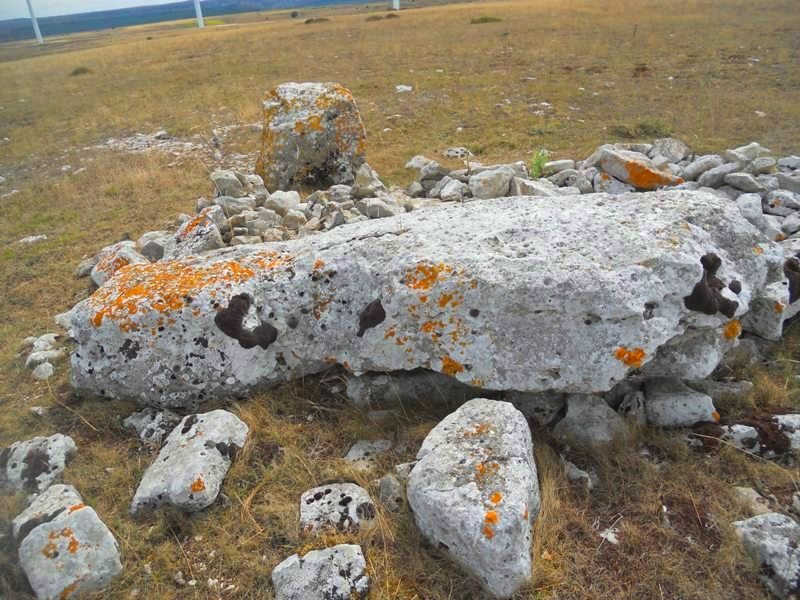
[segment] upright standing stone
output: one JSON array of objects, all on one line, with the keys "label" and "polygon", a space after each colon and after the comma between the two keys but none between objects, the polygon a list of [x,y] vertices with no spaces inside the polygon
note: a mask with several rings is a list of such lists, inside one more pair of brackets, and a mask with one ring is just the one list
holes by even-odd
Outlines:
[{"label": "upright standing stone", "polygon": [[359,111],[349,90],[336,83],[285,83],[269,91],[265,99],[261,150],[256,165],[256,171],[263,179],[270,192],[289,188],[295,184],[314,184],[320,187],[332,184],[353,183],[356,171],[365,161],[366,135]]}]

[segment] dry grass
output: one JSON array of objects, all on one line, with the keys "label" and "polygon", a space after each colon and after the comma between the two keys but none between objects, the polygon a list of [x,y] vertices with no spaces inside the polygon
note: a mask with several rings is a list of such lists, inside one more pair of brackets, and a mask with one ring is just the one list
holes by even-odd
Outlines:
[{"label": "dry grass", "polygon": [[[270,598],[270,569],[289,554],[333,541],[358,540],[365,546],[377,598],[480,598],[476,586],[421,540],[409,512],[389,516],[382,508],[374,530],[320,541],[300,537],[297,504],[303,490],[328,480],[355,479],[376,493],[372,478],[351,473],[340,458],[358,438],[390,437],[408,448],[386,460],[381,470],[408,459],[445,409],[418,410],[392,425],[377,427],[339,401],[322,398],[314,378],[229,406],[251,425],[251,439],[231,471],[223,491],[228,500],[193,518],[164,513],[136,523],[126,513],[138,480],[154,455],[119,425],[133,405],[73,397],[63,363],[49,384],[35,384],[16,353],[23,337],[55,330],[51,317],[87,295],[86,283],[72,276],[78,261],[106,244],[163,226],[209,191],[206,167],[195,160],[170,168],[171,157],[112,154],[81,150],[112,136],[164,128],[177,135],[209,134],[212,126],[256,121],[262,91],[285,80],[336,80],[353,89],[369,131],[369,162],[393,184],[408,180],[402,165],[415,153],[434,155],[450,145],[468,146],[481,160],[528,160],[543,146],[559,157],[579,157],[606,141],[668,130],[702,152],[756,139],[777,150],[796,151],[800,121],[798,55],[800,19],[791,2],[691,0],[668,12],[655,0],[620,0],[609,2],[535,0],[454,5],[402,11],[402,19],[366,21],[367,9],[351,7],[306,11],[293,20],[288,11],[226,18],[226,24],[198,32],[172,24],[65,37],[38,48],[25,44],[0,45],[0,136],[12,139],[0,148],[0,174],[21,193],[3,200],[0,221],[0,445],[58,431],[74,436],[80,450],[66,474],[118,535],[126,569],[107,596],[153,598],[217,598],[206,580],[221,577],[237,585],[237,598]],[[639,431],[636,443],[602,455],[571,453],[575,461],[596,467],[604,484],[589,496],[566,480],[556,457],[560,447],[543,432],[535,432],[544,506],[536,528],[533,583],[519,598],[764,598],[755,570],[738,549],[728,523],[743,514],[731,498],[730,485],[747,485],[785,497],[798,475],[726,448],[708,456],[690,453],[680,439]],[[741,372],[757,382],[752,404],[766,407],[796,402],[800,335],[791,335],[768,370]],[[0,546],[0,593],[24,594],[25,582],[14,563],[14,549],[7,540]],[[598,533],[620,517],[620,546],[603,543]],[[9,518],[21,508],[21,498],[0,498],[0,517]],[[177,570],[199,581],[195,588],[180,588],[171,580]],[[256,136],[243,134],[229,150],[253,151]],[[50,239],[31,247],[15,244],[19,238],[42,232]],[[555,106],[551,114],[537,117],[530,106],[546,100]],[[503,21],[470,28],[471,19],[493,15]],[[665,500],[677,514],[668,527],[661,518]],[[62,164],[87,167],[79,176],[62,175]],[[644,443],[660,461],[647,460],[636,452]],[[413,94],[394,94],[396,84],[413,85]],[[33,404],[49,408],[44,418],[28,411]],[[751,409],[750,403],[725,407],[730,413]],[[306,18],[331,19],[305,27]]]}]

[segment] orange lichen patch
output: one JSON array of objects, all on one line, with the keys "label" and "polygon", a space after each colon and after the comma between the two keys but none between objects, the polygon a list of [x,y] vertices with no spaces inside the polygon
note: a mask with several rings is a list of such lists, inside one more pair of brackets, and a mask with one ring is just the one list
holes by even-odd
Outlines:
[{"label": "orange lichen patch", "polygon": [[70,527],[66,527],[58,531],[51,531],[48,535],[49,540],[54,540],[60,537],[68,538],[73,536],[73,531]]},{"label": "orange lichen patch", "polygon": [[490,498],[490,502],[494,504],[498,504],[502,501],[503,497],[502,493],[498,491],[496,491],[491,494]]},{"label": "orange lichen patch", "polygon": [[202,478],[198,477],[190,486],[190,490],[194,493],[202,492],[205,488],[205,484]]},{"label": "orange lichen patch", "polygon": [[333,300],[332,296],[326,298],[321,300],[313,307],[312,312],[313,315],[316,320],[321,320],[322,314],[327,308]]},{"label": "orange lichen patch", "polygon": [[491,510],[486,512],[485,517],[485,523],[490,524],[496,524],[499,520],[499,516],[496,510]]},{"label": "orange lichen patch", "polygon": [[762,255],[764,251],[760,246],[756,246],[753,248],[753,252],[757,255]]},{"label": "orange lichen patch", "polygon": [[385,340],[396,335],[396,330],[395,326],[391,326],[386,329],[384,336]]},{"label": "orange lichen patch", "polygon": [[479,423],[473,426],[473,430],[467,431],[462,435],[465,437],[479,437],[490,431],[491,431],[491,425],[487,423]]},{"label": "orange lichen patch", "polygon": [[71,538],[68,544],[68,549],[69,553],[74,554],[76,553],[80,545],[78,541],[78,540],[74,538],[75,537]]},{"label": "orange lichen patch", "polygon": [[464,371],[464,367],[462,364],[448,356],[444,356],[442,359],[442,367],[441,372],[449,376],[454,376]]},{"label": "orange lichen patch", "polygon": [[495,462],[490,463],[479,463],[475,466],[476,474],[476,480],[480,481],[492,475],[497,472],[499,468],[499,464]]},{"label": "orange lichen patch", "polygon": [[527,505],[526,503],[523,515],[523,519],[526,520],[528,520],[529,516],[529,510]]},{"label": "orange lichen patch", "polygon": [[91,319],[94,325],[99,327],[106,318],[117,322],[124,332],[139,329],[130,318],[141,310],[145,311],[149,309],[165,314],[179,311],[186,307],[189,301],[203,291],[216,286],[232,287],[246,282],[255,276],[260,269],[270,269],[291,262],[292,258],[270,251],[255,254],[240,261],[226,260],[203,265],[192,265],[189,260],[182,260],[132,265],[117,273],[113,281],[95,292],[89,302],[98,309]]},{"label": "orange lichen patch", "polygon": [[80,510],[86,506],[84,503],[78,503],[68,508],[68,514],[72,514],[72,513],[77,511]]},{"label": "orange lichen patch", "polygon": [[643,349],[638,347],[633,349],[629,349],[625,347],[620,347],[616,349],[614,354],[616,359],[624,363],[628,367],[635,368],[639,368],[642,366],[646,353]]},{"label": "orange lichen patch", "polygon": [[427,302],[429,298],[427,295],[423,295],[419,296],[420,303],[427,303]]},{"label": "orange lichen patch", "polygon": [[723,331],[723,336],[728,340],[733,340],[737,338],[741,335],[742,329],[741,322],[737,319],[732,319],[724,326]]},{"label": "orange lichen patch", "polygon": [[59,596],[59,600],[66,600],[75,592],[79,585],[80,579],[78,579],[68,586],[62,590]]},{"label": "orange lichen patch", "polygon": [[716,422],[719,422],[721,418],[720,414],[716,411],[713,411],[711,415],[713,420]]},{"label": "orange lichen patch", "polygon": [[42,550],[42,554],[47,558],[51,559],[57,556],[58,553],[56,544],[51,541],[46,544]]},{"label": "orange lichen patch", "polygon": [[442,276],[453,272],[453,268],[443,263],[433,264],[420,263],[413,269],[407,272],[405,279],[405,285],[411,289],[424,291],[428,291],[439,281]]},{"label": "orange lichen patch", "polygon": [[398,336],[395,341],[396,345],[401,346],[405,344],[408,340],[408,336]]},{"label": "orange lichen patch", "polygon": [[180,229],[178,233],[179,237],[185,238],[195,230],[201,226],[210,224],[210,220],[208,215],[210,211],[210,208],[205,208],[193,218],[185,223]]},{"label": "orange lichen patch", "polygon": [[325,265],[325,261],[321,259],[317,259],[313,264],[313,270],[321,270]]},{"label": "orange lichen patch", "polygon": [[438,320],[430,320],[424,322],[421,327],[421,331],[427,334],[430,334],[445,327],[445,325],[442,321]]},{"label": "orange lichen patch", "polygon": [[785,234],[781,233],[780,233],[775,236],[774,241],[778,242],[783,241],[787,238],[786,237]]},{"label": "orange lichen patch", "polygon": [[484,383],[485,383],[483,379],[475,377],[470,380],[470,385],[474,387],[483,387]]},{"label": "orange lichen patch", "polygon": [[642,348],[629,349],[625,347],[620,347],[616,349],[614,354],[616,359],[622,362],[627,366],[637,368],[641,366],[645,354]]},{"label": "orange lichen patch", "polygon": [[450,301],[453,300],[454,294],[450,293],[445,293],[440,296],[437,303],[440,308],[445,308]]},{"label": "orange lichen patch", "polygon": [[652,190],[661,187],[682,184],[684,180],[667,173],[663,173],[648,167],[636,161],[625,161],[624,166],[628,175],[628,182],[640,189]]},{"label": "orange lichen patch", "polygon": [[351,368],[348,361],[344,361],[342,364],[343,368],[344,368],[349,371],[351,371]]},{"label": "orange lichen patch", "polygon": [[487,525],[484,525],[483,529],[483,533],[486,538],[490,540],[493,539],[494,535],[495,535],[493,529]]}]

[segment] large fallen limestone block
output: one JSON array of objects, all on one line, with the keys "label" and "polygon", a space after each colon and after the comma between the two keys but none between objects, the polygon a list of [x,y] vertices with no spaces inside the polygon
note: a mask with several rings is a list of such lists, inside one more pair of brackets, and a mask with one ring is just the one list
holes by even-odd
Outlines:
[{"label": "large fallen limestone block", "polygon": [[318,188],[330,184],[348,184],[354,181],[356,171],[365,162],[366,135],[360,114],[350,91],[337,83],[286,83],[269,90],[264,101],[263,129],[260,153],[255,168],[270,192],[290,188],[295,184],[315,184]]},{"label": "large fallen limestone block", "polygon": [[107,587],[122,570],[118,545],[112,533],[91,507],[78,503],[66,508],[52,519],[33,528],[22,541],[19,547],[19,557],[20,563],[37,598],[65,600],[84,597]]},{"label": "large fallen limestone block", "polygon": [[758,564],[762,580],[776,597],[785,600],[796,598],[800,591],[800,526],[793,519],[779,513],[765,513],[733,524],[740,539],[748,555]]},{"label": "large fallen limestone block", "polygon": [[754,292],[783,277],[781,248],[766,240],[741,214],[735,204],[703,192],[663,191],[647,194],[590,194],[562,198],[518,197],[451,205],[407,213],[402,220],[382,219],[338,227],[326,234],[290,241],[223,249],[200,256],[127,267],[70,313],[77,346],[72,356],[72,382],[79,392],[164,406],[193,407],[210,398],[235,396],[341,364],[355,373],[423,369],[436,370],[474,387],[492,390],[598,392],[610,389],[628,373],[649,363],[659,348],[689,329],[734,340]]},{"label": "large fallen limestone block", "polygon": [[248,426],[233,414],[223,410],[217,410],[207,413],[186,416],[166,439],[157,457],[144,474],[132,502],[131,512],[135,514],[162,506],[169,506],[188,512],[194,512],[210,506],[216,498],[226,474],[237,451],[244,447],[248,432]]},{"label": "large fallen limestone block", "polygon": [[540,500],[531,434],[524,416],[509,403],[483,399],[473,399],[446,417],[426,437],[417,455],[418,462],[409,475],[407,495],[417,526],[425,537],[444,551],[458,564],[478,579],[487,592],[498,598],[508,598],[531,578],[531,523],[538,514]]}]

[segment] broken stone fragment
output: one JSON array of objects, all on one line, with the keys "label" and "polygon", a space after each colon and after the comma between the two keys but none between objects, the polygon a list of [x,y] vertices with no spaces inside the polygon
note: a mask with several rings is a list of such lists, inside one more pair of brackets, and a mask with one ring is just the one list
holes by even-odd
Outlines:
[{"label": "broken stone fragment", "polygon": [[406,502],[404,486],[396,476],[392,474],[387,474],[379,480],[379,497],[384,506],[391,512],[396,512],[401,511]]},{"label": "broken stone fragment", "polygon": [[166,439],[157,457],[144,474],[131,504],[131,513],[136,514],[163,506],[168,506],[187,512],[194,512],[208,507],[214,502],[233,459],[238,451],[244,447],[248,432],[248,426],[233,414],[223,410],[215,410],[208,413],[190,415],[184,418]]},{"label": "broken stone fragment", "polygon": [[556,437],[588,446],[593,446],[611,443],[616,438],[623,435],[626,431],[623,419],[601,397],[587,394],[571,394],[566,398],[567,412],[563,419],[557,422],[553,429],[553,433]]},{"label": "broken stone fragment", "polygon": [[698,422],[719,422],[719,415],[716,411],[711,398],[704,394],[691,389],[678,379],[662,377],[647,380],[645,384],[646,408],[647,420],[649,424],[661,427],[689,427]]},{"label": "broken stone fragment", "polygon": [[683,183],[683,179],[677,177],[666,171],[661,171],[652,167],[646,157],[630,152],[607,147],[601,151],[599,158],[599,167],[608,174],[623,182],[627,183],[638,189],[647,190],[653,190],[664,187],[677,185]]},{"label": "broken stone fragment", "polygon": [[370,580],[367,572],[366,561],[360,545],[341,544],[321,550],[315,550],[302,555],[294,554],[276,566],[271,575],[276,600],[361,600],[367,597],[370,587]]},{"label": "broken stone fragment", "polygon": [[148,444],[159,446],[165,437],[174,430],[174,429],[181,420],[181,417],[169,410],[160,410],[152,408],[146,408],[126,418],[123,422],[123,426],[135,432],[142,441]]},{"label": "broken stone fragment", "polygon": [[200,211],[196,216],[191,218],[182,224],[174,235],[169,238],[164,250],[164,259],[172,259],[196,255],[216,249],[224,247],[224,243],[221,232],[227,227],[227,220],[221,206],[213,205]]},{"label": "broken stone fragment", "polygon": [[44,599],[67,599],[80,598],[105,589],[122,570],[118,545],[112,533],[91,507],[79,502],[64,509],[49,521],[36,526],[24,538],[19,547],[19,557],[20,563],[37,598]]},{"label": "broken stone fragment", "polygon": [[98,253],[96,262],[92,269],[90,276],[93,283],[99,287],[103,285],[120,269],[129,265],[148,263],[149,261],[137,251],[135,242],[129,241],[114,244],[105,248]]},{"label": "broken stone fragment", "polygon": [[350,463],[355,469],[367,471],[375,467],[379,459],[390,451],[393,445],[390,440],[382,439],[376,440],[360,440],[353,445],[343,459]]},{"label": "broken stone fragment", "polygon": [[354,181],[356,170],[365,162],[366,135],[360,114],[350,91],[337,83],[286,83],[269,90],[264,101],[263,128],[260,151],[255,169],[270,192],[289,189],[296,184],[348,184]]},{"label": "broken stone fragment", "polygon": [[759,567],[760,577],[764,583],[777,598],[788,600],[800,593],[800,526],[788,516],[773,512],[755,516],[745,520],[732,523],[747,553]]},{"label": "broken stone fragment", "polygon": [[215,186],[218,196],[226,196],[236,198],[245,197],[247,193],[241,180],[233,170],[219,170],[211,173],[211,178]]},{"label": "broken stone fragment", "polygon": [[483,399],[472,399],[445,418],[428,434],[417,455],[418,461],[409,475],[407,492],[409,504],[420,532],[433,544],[442,549],[450,558],[478,580],[488,593],[497,598],[509,598],[531,578],[531,524],[538,514],[540,501],[531,434],[524,416],[509,403]]},{"label": "broken stone fragment", "polygon": [[371,524],[377,515],[375,507],[367,491],[354,483],[332,483],[306,491],[300,498],[300,523],[302,531],[306,533],[318,532],[327,529],[344,532],[349,531],[358,531],[362,526]]},{"label": "broken stone fragment", "polygon": [[37,495],[47,489],[61,474],[65,467],[76,451],[76,446],[72,438],[59,433],[48,437],[36,437],[28,441],[16,442],[9,447],[0,450],[0,488],[10,492],[25,492],[33,496]]},{"label": "broken stone fragment", "polygon": [[18,542],[25,537],[38,525],[68,516],[68,508],[82,505],[83,499],[73,486],[61,484],[56,484],[51,486],[41,494],[35,498],[27,508],[12,520],[12,529],[14,537]]}]

